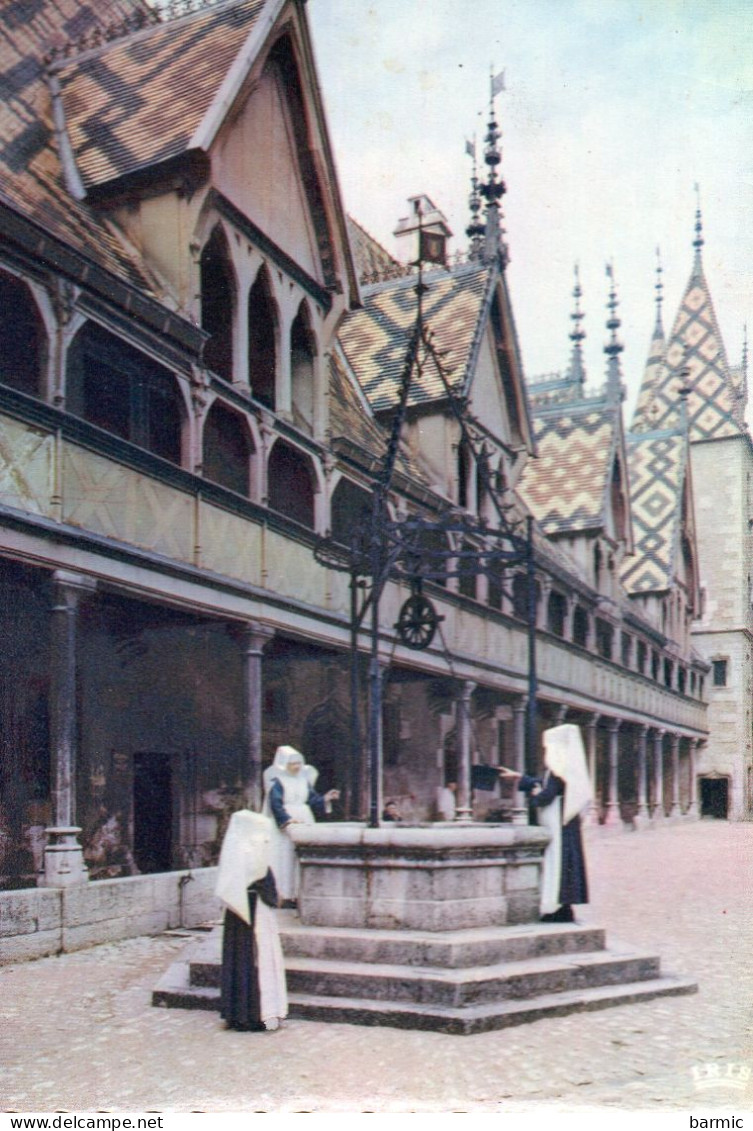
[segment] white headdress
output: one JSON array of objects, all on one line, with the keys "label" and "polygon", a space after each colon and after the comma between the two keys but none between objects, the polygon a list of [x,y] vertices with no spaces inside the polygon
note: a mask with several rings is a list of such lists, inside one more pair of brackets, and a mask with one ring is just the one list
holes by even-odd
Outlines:
[{"label": "white headdress", "polygon": [[275,778],[282,778],[287,772],[287,767],[291,761],[300,761],[303,767],[301,772],[305,777],[312,789],[318,777],[318,770],[306,763],[304,757],[297,749],[290,745],[282,745],[277,748],[272,764],[263,772],[263,782],[267,796]]},{"label": "white headdress", "polygon": [[545,730],[542,735],[545,765],[558,777],[562,779],[566,785],[562,818],[564,824],[583,812],[592,801],[593,793],[580,729],[575,724],[565,724]]},{"label": "white headdress", "polygon": [[249,810],[240,810],[232,815],[221,849],[215,893],[224,904],[250,925],[250,916],[247,889],[249,885],[264,877],[270,867],[270,850],[271,822],[269,818]]}]

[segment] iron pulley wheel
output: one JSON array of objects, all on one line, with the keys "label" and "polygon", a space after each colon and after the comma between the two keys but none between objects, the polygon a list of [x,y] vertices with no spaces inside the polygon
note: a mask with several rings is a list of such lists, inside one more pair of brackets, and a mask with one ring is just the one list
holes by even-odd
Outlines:
[{"label": "iron pulley wheel", "polygon": [[437,614],[432,602],[420,593],[415,593],[406,600],[400,611],[396,629],[401,641],[409,647],[418,650],[427,648],[432,642],[440,619]]}]

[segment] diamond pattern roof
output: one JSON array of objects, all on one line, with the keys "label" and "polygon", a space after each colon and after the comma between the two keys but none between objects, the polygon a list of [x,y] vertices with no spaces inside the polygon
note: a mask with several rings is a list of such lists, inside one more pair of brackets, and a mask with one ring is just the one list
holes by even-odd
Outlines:
[{"label": "diamond pattern roof", "polygon": [[[689,435],[691,442],[738,435],[744,428],[745,394],[738,376],[730,370],[700,258],[698,254],[660,364],[654,358],[646,370],[633,422],[633,431],[655,430],[675,426],[679,406],[679,392],[685,381],[689,387],[688,408]],[[689,372],[683,378],[685,366]]]},{"label": "diamond pattern roof", "polygon": [[[349,315],[340,330],[340,342],[349,364],[375,411],[391,409],[397,401],[402,373],[417,311],[416,275],[364,288],[362,292],[363,308]],[[428,271],[424,276],[428,289],[423,298],[424,321],[453,388],[462,388],[467,376],[481,318],[495,273],[488,267],[474,263],[445,270]],[[428,403],[444,397],[445,389],[435,363],[428,357],[412,383],[408,404]]]},{"label": "diamond pattern roof", "polygon": [[635,594],[669,589],[673,585],[676,568],[676,555],[680,540],[682,517],[682,503],[686,469],[686,439],[683,431],[667,431],[627,435],[631,508],[636,554],[625,561],[622,571],[622,580],[627,592]]},{"label": "diamond pattern roof", "polygon": [[73,199],[64,182],[53,125],[50,91],[45,74],[44,57],[52,50],[108,24],[147,10],[141,0],[13,0],[0,6],[0,199],[52,234],[113,273],[132,282],[148,293],[155,289],[142,264],[118,238],[105,221],[84,204]]},{"label": "diamond pattern roof", "polygon": [[527,463],[519,489],[521,496],[548,535],[601,528],[606,520],[606,505],[618,430],[619,408],[601,398],[558,405],[549,409],[533,410],[538,458]]},{"label": "diamond pattern roof", "polygon": [[247,0],[230,4],[216,4],[192,14],[142,29],[123,39],[108,43],[58,67],[65,118],[79,170],[86,186],[94,186],[166,160],[183,152],[219,91],[227,73],[263,9],[265,0]]}]

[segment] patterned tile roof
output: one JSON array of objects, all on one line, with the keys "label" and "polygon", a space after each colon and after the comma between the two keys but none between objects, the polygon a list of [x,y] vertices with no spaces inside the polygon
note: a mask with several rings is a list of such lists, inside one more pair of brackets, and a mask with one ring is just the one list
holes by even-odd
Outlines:
[{"label": "patterned tile roof", "polygon": [[534,420],[538,458],[527,463],[519,489],[522,497],[548,536],[604,527],[607,519],[606,508],[614,458],[619,436],[620,408],[602,397],[534,409]]},{"label": "patterned tile roof", "polygon": [[[329,378],[330,420],[329,433],[332,441],[342,438],[355,445],[366,455],[382,461],[387,447],[387,435],[384,429],[375,421],[362,401],[345,366],[338,353],[335,349],[331,354]],[[398,451],[396,469],[409,477],[415,482],[429,487],[429,479],[404,447]]]},{"label": "patterned tile roof", "polygon": [[349,216],[347,220],[349,238],[359,280],[363,283],[372,282],[376,279],[399,270],[400,266],[399,262],[355,220]]},{"label": "patterned tile roof", "polygon": [[45,57],[52,49],[91,33],[94,29],[147,10],[140,0],[5,0],[0,9],[0,200],[111,272],[134,283],[149,294],[155,286],[136,257],[101,217],[71,196],[64,182],[54,131],[50,91],[45,72]]},{"label": "patterned tile roof", "polygon": [[[349,315],[340,330],[340,342],[349,363],[374,410],[381,411],[394,407],[417,310],[416,279],[415,275],[364,288],[362,292],[363,308]],[[490,267],[472,262],[449,270],[437,269],[424,274],[428,289],[423,298],[424,318],[452,388],[462,389],[471,371],[477,337],[492,285],[497,276]],[[445,397],[444,386],[433,359],[427,358],[420,374],[414,377],[408,404],[429,403]]]},{"label": "patterned tile roof", "polygon": [[678,429],[639,434],[628,434],[627,439],[631,508],[636,553],[624,562],[621,577],[628,593],[635,594],[667,590],[673,586],[676,570],[676,557],[680,543],[687,455],[687,443],[685,433]]},{"label": "patterned tile roof", "polygon": [[[745,390],[738,376],[730,370],[707,283],[703,272],[700,253],[697,252],[692,273],[660,363],[653,357],[647,367],[633,422],[633,431],[658,430],[676,425],[679,406],[679,391],[685,381],[689,387],[688,410],[689,434],[691,442],[738,435],[744,430]],[[688,371],[686,379],[682,374],[686,365]]]},{"label": "patterned tile roof", "polygon": [[96,186],[183,153],[216,97],[231,66],[254,27],[265,5],[263,0],[215,4],[191,14],[148,27],[119,40],[115,40],[57,67],[65,119],[79,171],[86,187]]}]

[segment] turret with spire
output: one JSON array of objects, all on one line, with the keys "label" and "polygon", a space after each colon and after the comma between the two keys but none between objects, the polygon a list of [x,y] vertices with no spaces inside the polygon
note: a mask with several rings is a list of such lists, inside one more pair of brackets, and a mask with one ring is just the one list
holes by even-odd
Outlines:
[{"label": "turret with spire", "polygon": [[702,265],[703,227],[698,185],[695,211],[692,272],[669,336],[665,341],[661,318],[662,283],[660,274],[657,283],[657,319],[632,428],[635,432],[672,427],[677,415],[679,389],[687,384],[689,391],[686,401],[690,441],[705,441],[737,435],[746,428],[744,419],[747,396],[747,385],[743,367],[733,368],[729,364]]}]

